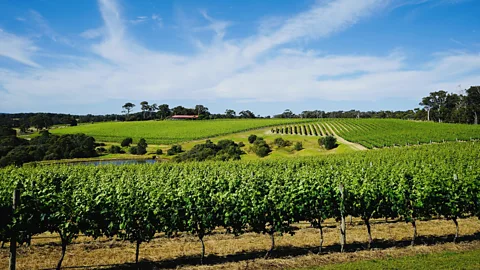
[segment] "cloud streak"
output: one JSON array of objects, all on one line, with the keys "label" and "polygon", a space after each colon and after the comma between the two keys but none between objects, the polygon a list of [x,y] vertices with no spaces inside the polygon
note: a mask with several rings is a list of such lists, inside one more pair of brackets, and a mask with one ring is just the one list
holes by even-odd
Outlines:
[{"label": "cloud streak", "polygon": [[35,67],[39,67],[41,66],[31,59],[33,55],[38,49],[31,40],[21,37],[15,35],[0,29],[0,55],[14,60],[29,66]]},{"label": "cloud streak", "polygon": [[[306,51],[291,44],[299,40],[309,41],[328,37],[341,31],[385,7],[388,1],[376,0],[343,0],[318,2],[308,10],[259,30],[257,34],[234,40],[225,39],[227,30],[231,23],[213,18],[204,10],[199,11],[209,25],[193,29],[212,34],[212,43],[201,46],[197,53],[185,55],[148,49],[129,35],[128,24],[118,3],[112,0],[99,0],[99,8],[105,25],[98,28],[85,31],[80,35],[90,41],[93,57],[73,60],[47,68],[31,69],[21,72],[0,68],[0,84],[6,91],[0,91],[0,107],[7,111],[30,108],[48,111],[35,101],[54,98],[58,102],[65,104],[90,104],[94,95],[96,101],[119,100],[130,100],[133,96],[146,100],[185,99],[208,100],[227,99],[239,102],[257,102],[298,101],[316,99],[337,101],[346,100],[376,100],[399,97],[416,98],[425,90],[454,89],[459,84],[465,85],[480,80],[480,54],[460,54],[440,56],[422,66],[414,68],[409,67],[405,56],[395,51],[384,56],[323,54],[312,50]],[[40,67],[32,58],[36,50],[32,41],[0,31],[0,54],[32,67]],[[156,14],[143,18],[161,22],[161,18]]]}]

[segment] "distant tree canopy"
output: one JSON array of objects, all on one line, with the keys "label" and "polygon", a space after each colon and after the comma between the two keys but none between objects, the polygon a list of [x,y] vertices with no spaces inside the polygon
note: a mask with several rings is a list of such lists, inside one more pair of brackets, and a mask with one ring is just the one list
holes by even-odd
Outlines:
[{"label": "distant tree canopy", "polygon": [[162,120],[170,116],[171,116],[172,112],[170,109],[168,104],[163,104],[159,106],[158,107],[157,116]]},{"label": "distant tree canopy", "polygon": [[465,123],[478,124],[478,116],[480,113],[480,86],[472,86],[464,92],[467,95],[453,93],[449,93],[443,90],[432,92],[427,96],[422,98],[422,100],[419,105],[423,106],[427,116],[421,120],[456,123]]},{"label": "distant tree canopy", "polygon": [[11,165],[16,165],[18,166],[24,163],[33,161],[50,160],[93,157],[97,156],[96,147],[94,138],[83,134],[67,135],[58,136],[50,134],[48,131],[42,131],[39,136],[34,138],[29,141],[19,138],[13,135],[4,136],[0,137],[0,167]]},{"label": "distant tree canopy", "polygon": [[236,114],[236,112],[235,111],[231,109],[227,109],[225,112],[225,118],[235,118]]},{"label": "distant tree canopy", "polygon": [[239,113],[239,117],[242,118],[256,118],[255,114],[249,110],[245,110],[243,111],[242,111]]},{"label": "distant tree canopy", "polygon": [[287,109],[281,114],[272,116],[275,118],[294,118],[298,117],[289,109]]}]

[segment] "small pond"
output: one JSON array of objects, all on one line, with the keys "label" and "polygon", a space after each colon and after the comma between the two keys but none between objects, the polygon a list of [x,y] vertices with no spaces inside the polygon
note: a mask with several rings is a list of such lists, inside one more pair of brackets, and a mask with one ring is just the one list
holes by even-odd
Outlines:
[{"label": "small pond", "polygon": [[159,162],[158,161],[154,159],[138,160],[133,159],[131,160],[108,160],[88,161],[71,163],[77,165],[77,164],[92,165],[98,166],[99,165],[108,165],[112,164],[115,165],[134,164],[153,164],[157,162]]}]

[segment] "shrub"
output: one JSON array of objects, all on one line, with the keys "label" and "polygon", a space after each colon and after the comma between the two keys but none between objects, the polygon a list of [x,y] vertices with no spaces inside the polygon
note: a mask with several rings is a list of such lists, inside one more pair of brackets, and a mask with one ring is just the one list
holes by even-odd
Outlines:
[{"label": "shrub", "polygon": [[167,151],[167,155],[169,155],[169,156],[177,154],[183,152],[182,147],[179,145],[174,145],[169,149]]},{"label": "shrub", "polygon": [[231,140],[222,140],[215,144],[208,139],[204,144],[199,144],[195,145],[192,149],[173,158],[173,160],[178,162],[183,161],[194,161],[215,160],[219,160],[223,161],[230,160],[239,160],[241,155],[245,153],[240,149],[238,144]]},{"label": "shrub", "polygon": [[136,155],[137,153],[137,147],[135,146],[131,147],[129,150],[130,154],[132,154]]},{"label": "shrub", "polygon": [[157,155],[162,155],[163,153],[162,149],[157,149],[156,152]]},{"label": "shrub", "polygon": [[243,147],[246,145],[242,142],[239,142],[238,145],[239,147]]},{"label": "shrub", "polygon": [[338,145],[336,143],[337,139],[333,136],[328,135],[328,136],[323,137],[318,140],[319,145],[325,147],[325,149],[329,150],[334,148]]},{"label": "shrub", "polygon": [[138,155],[142,155],[147,153],[147,149],[146,151],[148,144],[147,145],[146,140],[143,138],[141,138],[138,143],[137,146],[137,153]]},{"label": "shrub", "polygon": [[257,136],[253,134],[248,137],[248,142],[251,144],[255,142],[257,138]]},{"label": "shrub", "polygon": [[97,150],[98,153],[105,153],[107,150],[103,147],[98,147]]},{"label": "shrub", "polygon": [[299,151],[303,149],[303,144],[300,142],[296,142],[294,145],[294,150]]},{"label": "shrub", "polygon": [[282,139],[284,138],[277,138],[274,140],[274,144],[278,147],[284,147],[285,145],[285,140]]},{"label": "shrub", "polygon": [[253,152],[258,156],[260,157],[264,157],[268,155],[271,151],[270,146],[263,140],[264,139],[259,137],[254,141],[254,145],[252,147]]},{"label": "shrub", "polygon": [[277,138],[274,140],[274,144],[278,147],[283,147],[290,146],[291,144],[291,142],[287,140],[285,140],[282,138]]},{"label": "shrub", "polygon": [[132,138],[128,137],[129,138],[125,138],[121,143],[122,148],[123,147],[127,147],[131,145],[130,144],[133,142]]},{"label": "shrub", "polygon": [[120,153],[124,153],[121,148],[121,147],[116,145],[112,145],[108,150],[109,153],[115,154]]},{"label": "shrub", "polygon": [[255,152],[256,155],[260,157],[264,157],[268,155],[271,151],[272,150],[268,147],[262,146],[260,148],[259,146]]}]

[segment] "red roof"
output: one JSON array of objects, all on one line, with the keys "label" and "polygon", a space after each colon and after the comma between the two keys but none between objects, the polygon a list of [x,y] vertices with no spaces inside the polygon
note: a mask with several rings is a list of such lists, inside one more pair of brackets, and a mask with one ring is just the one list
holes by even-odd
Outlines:
[{"label": "red roof", "polygon": [[198,117],[198,115],[175,115],[170,118],[174,119],[197,119]]}]

